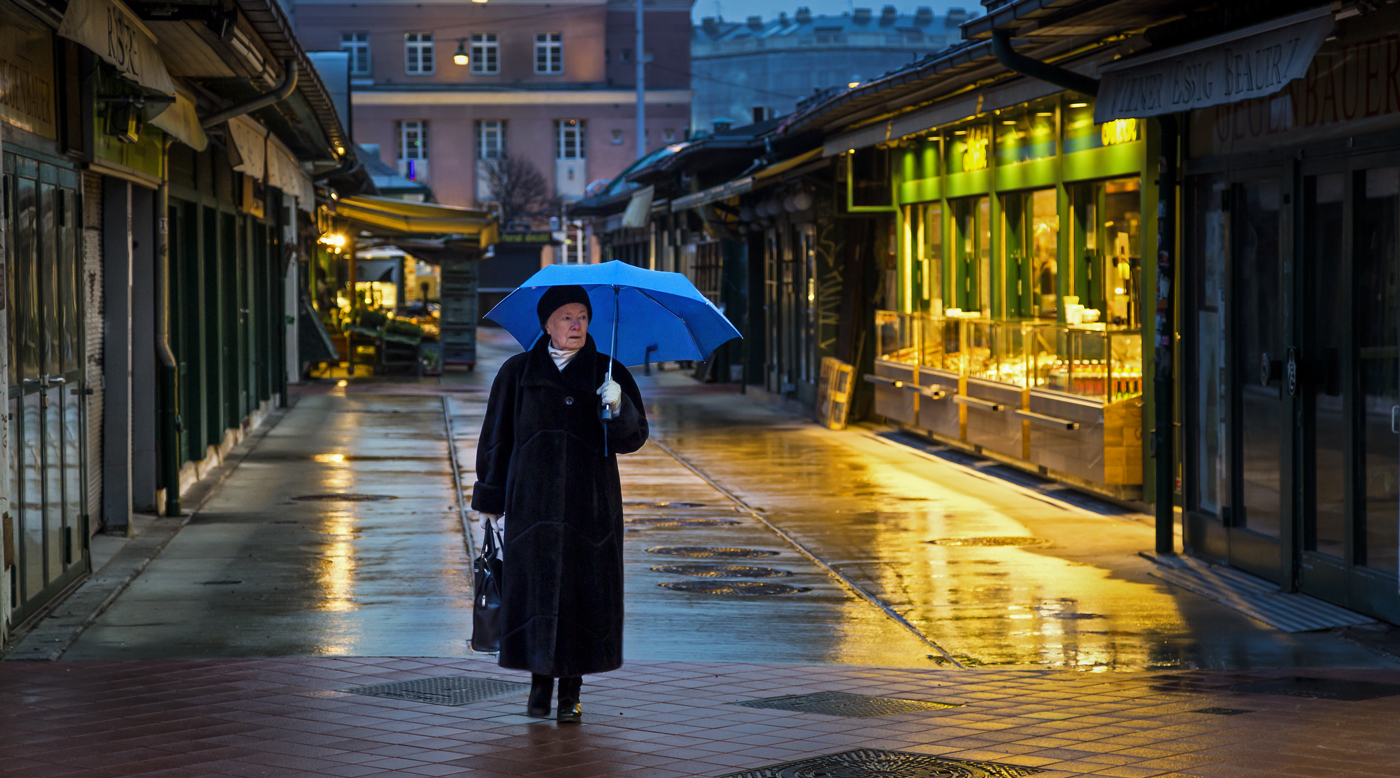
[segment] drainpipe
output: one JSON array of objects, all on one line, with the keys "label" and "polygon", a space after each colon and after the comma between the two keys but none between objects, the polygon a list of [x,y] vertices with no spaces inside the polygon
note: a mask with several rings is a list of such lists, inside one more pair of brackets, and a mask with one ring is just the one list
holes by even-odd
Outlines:
[{"label": "drainpipe", "polygon": [[[1151,451],[1154,459],[1155,501],[1155,549],[1158,555],[1174,555],[1175,432],[1173,422],[1174,395],[1173,356],[1176,329],[1174,303],[1174,290],[1176,206],[1177,151],[1179,143],[1179,127],[1174,115],[1158,117],[1160,132],[1158,179],[1159,202],[1157,275],[1154,328],[1154,429],[1151,440]],[[1099,90],[1099,80],[1016,53],[1012,47],[1010,32],[995,29],[992,34],[992,50],[996,59],[1011,71],[1081,94],[1096,97]]]},{"label": "drainpipe", "polygon": [[166,486],[166,499],[165,512],[167,516],[178,516],[181,510],[179,480],[179,436],[178,365],[170,341],[170,276],[168,151],[173,139],[167,137],[162,144],[162,169],[164,176],[157,190],[156,271],[156,321],[157,351],[160,362],[161,398],[159,419],[162,444],[164,479]]},{"label": "drainpipe", "polygon": [[1065,89],[1092,97],[1097,95],[1099,86],[1098,80],[1017,53],[1012,46],[1010,32],[1003,30],[994,30],[992,34],[992,50],[997,61],[1012,71]]},{"label": "drainpipe", "polygon": [[285,77],[282,83],[273,90],[244,103],[236,105],[201,120],[201,127],[206,129],[231,119],[274,104],[287,98],[295,88],[298,80],[298,65],[296,60],[287,60],[284,64]]}]

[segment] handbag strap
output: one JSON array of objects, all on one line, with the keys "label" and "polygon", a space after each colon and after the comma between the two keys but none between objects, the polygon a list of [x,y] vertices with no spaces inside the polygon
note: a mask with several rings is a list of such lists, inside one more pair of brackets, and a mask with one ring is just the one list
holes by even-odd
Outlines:
[{"label": "handbag strap", "polygon": [[485,536],[481,556],[488,558],[496,557],[498,550],[503,549],[504,543],[501,533],[493,524],[491,518],[485,518]]}]

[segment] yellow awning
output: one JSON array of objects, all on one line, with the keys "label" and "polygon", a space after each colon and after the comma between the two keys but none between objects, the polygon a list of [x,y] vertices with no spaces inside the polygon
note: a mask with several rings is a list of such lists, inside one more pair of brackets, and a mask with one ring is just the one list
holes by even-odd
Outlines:
[{"label": "yellow awning", "polygon": [[335,209],[336,215],[360,223],[373,234],[389,237],[402,236],[455,236],[476,237],[478,245],[482,248],[492,245],[498,241],[498,224],[495,216],[489,212],[465,208],[407,201],[391,198],[368,196],[354,196],[338,199]]},{"label": "yellow awning", "polygon": [[823,152],[823,148],[816,148],[797,156],[772,165],[754,174],[755,185],[759,185],[764,179],[779,176],[788,171],[819,158]]}]

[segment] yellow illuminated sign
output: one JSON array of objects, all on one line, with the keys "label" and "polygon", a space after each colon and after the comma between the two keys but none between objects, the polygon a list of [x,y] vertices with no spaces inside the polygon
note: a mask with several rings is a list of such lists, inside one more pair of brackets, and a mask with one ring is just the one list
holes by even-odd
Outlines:
[{"label": "yellow illuminated sign", "polygon": [[1134,119],[1119,119],[1101,125],[1101,137],[1103,146],[1111,146],[1135,142],[1139,140],[1138,122]]},{"label": "yellow illuminated sign", "polygon": [[987,128],[971,129],[968,134],[963,155],[963,172],[983,170],[988,167],[988,150],[990,138],[990,133]]}]

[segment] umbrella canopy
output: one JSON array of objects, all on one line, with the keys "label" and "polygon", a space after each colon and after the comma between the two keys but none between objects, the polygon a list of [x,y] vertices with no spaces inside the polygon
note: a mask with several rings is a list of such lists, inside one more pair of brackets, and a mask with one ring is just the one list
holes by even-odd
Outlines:
[{"label": "umbrella canopy", "polygon": [[505,328],[528,350],[542,334],[536,308],[539,300],[550,286],[580,285],[588,292],[594,313],[588,327],[599,347],[624,365],[683,360],[704,360],[721,344],[741,336],[734,325],[681,274],[642,269],[617,260],[595,265],[552,265],[541,270],[494,307],[485,317]]}]

